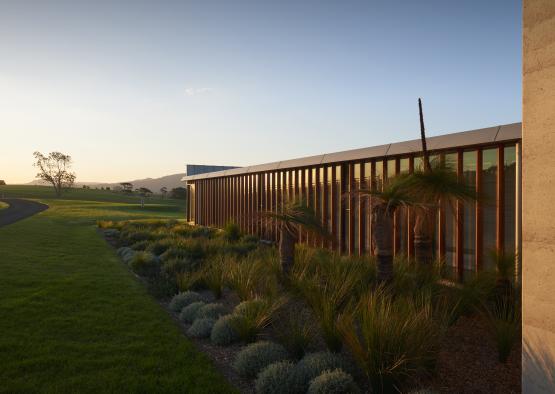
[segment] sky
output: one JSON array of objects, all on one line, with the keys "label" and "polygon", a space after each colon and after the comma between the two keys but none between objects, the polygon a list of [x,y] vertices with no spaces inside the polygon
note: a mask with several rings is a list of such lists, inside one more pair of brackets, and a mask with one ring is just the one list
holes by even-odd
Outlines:
[{"label": "sky", "polygon": [[417,98],[422,96],[428,136],[521,121],[521,3],[516,0],[469,0],[263,1],[183,1],[52,1],[0,0],[0,178],[9,183],[25,183],[34,179],[33,152],[61,151],[72,156],[78,181],[116,182],[183,172],[186,164],[250,165],[419,138]]}]

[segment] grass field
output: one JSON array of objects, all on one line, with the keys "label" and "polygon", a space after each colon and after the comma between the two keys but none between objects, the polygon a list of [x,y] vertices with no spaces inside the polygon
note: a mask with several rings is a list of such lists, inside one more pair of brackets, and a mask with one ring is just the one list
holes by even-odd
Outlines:
[{"label": "grass field", "polygon": [[96,232],[96,219],[115,219],[157,217],[182,217],[182,207],[175,201],[154,201],[143,209],[134,201],[125,200],[112,193],[85,190],[68,194],[60,200],[48,198],[48,191],[42,188],[2,186],[0,194],[33,197],[49,205],[49,209],[37,215],[0,229],[0,361],[0,392],[13,393],[46,392],[50,393],[99,392],[128,393],[218,393],[235,392],[204,356],[196,351],[169,316],[118,259],[115,253]]}]

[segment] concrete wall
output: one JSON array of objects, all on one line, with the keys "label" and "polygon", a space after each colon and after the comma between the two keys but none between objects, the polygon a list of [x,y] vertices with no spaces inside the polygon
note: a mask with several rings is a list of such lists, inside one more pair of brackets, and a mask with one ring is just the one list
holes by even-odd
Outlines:
[{"label": "concrete wall", "polygon": [[523,0],[523,190],[523,228],[522,256],[523,260],[523,393],[555,393],[555,0]]}]

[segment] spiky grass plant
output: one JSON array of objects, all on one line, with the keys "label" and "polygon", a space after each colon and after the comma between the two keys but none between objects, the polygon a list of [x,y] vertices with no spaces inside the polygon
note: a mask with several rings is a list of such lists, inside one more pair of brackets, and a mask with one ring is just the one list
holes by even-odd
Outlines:
[{"label": "spiky grass plant", "polygon": [[237,317],[229,322],[242,341],[249,343],[254,341],[263,329],[269,326],[273,320],[277,311],[285,304],[286,300],[285,298],[279,298],[275,299],[257,299],[250,301],[241,304],[241,309],[233,313]]},{"label": "spiky grass plant", "polygon": [[207,288],[212,291],[217,299],[221,298],[226,281],[227,276],[226,271],[228,260],[224,255],[218,254],[207,260],[199,272],[198,275],[199,282]]},{"label": "spiky grass plant", "polygon": [[348,305],[354,301],[369,288],[375,275],[375,271],[366,259],[358,258],[344,258],[333,254],[319,252],[304,260],[304,266],[297,268],[293,267],[292,280],[293,285],[311,307],[318,320],[324,340],[331,351],[340,351],[342,346],[342,340],[336,324],[337,317]]},{"label": "spiky grass plant", "polygon": [[445,324],[436,320],[433,315],[433,306],[430,297],[409,298],[405,297],[395,297],[382,286],[363,296],[354,311],[341,315],[338,325],[340,331],[347,346],[375,392],[391,392],[401,389],[404,383],[431,373],[435,365],[440,341],[445,331]]},{"label": "spiky grass plant", "polygon": [[241,300],[249,300],[259,297],[274,296],[278,291],[278,281],[276,269],[276,260],[271,258],[265,258],[255,254],[246,256],[242,261],[232,257],[226,258],[225,265],[225,283],[236,292]]},{"label": "spiky grass plant", "polygon": [[285,314],[285,313],[276,319],[275,336],[280,343],[284,345],[295,359],[301,359],[313,345],[314,341],[314,327],[308,321],[297,315]]},{"label": "spiky grass plant", "polygon": [[486,314],[489,328],[496,342],[498,354],[498,358],[501,363],[506,363],[515,344],[520,339],[521,321],[521,307],[520,302],[516,301],[514,297],[507,296],[496,298],[493,302],[485,303],[484,308]]}]

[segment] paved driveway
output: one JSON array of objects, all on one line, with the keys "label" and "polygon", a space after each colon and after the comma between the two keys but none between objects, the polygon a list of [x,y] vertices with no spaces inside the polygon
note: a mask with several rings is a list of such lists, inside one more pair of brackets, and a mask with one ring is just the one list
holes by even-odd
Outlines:
[{"label": "paved driveway", "polygon": [[49,207],[44,204],[29,200],[13,198],[4,198],[0,200],[9,204],[9,207],[0,211],[0,226],[2,226],[13,223],[17,221],[28,217],[47,209]]}]

